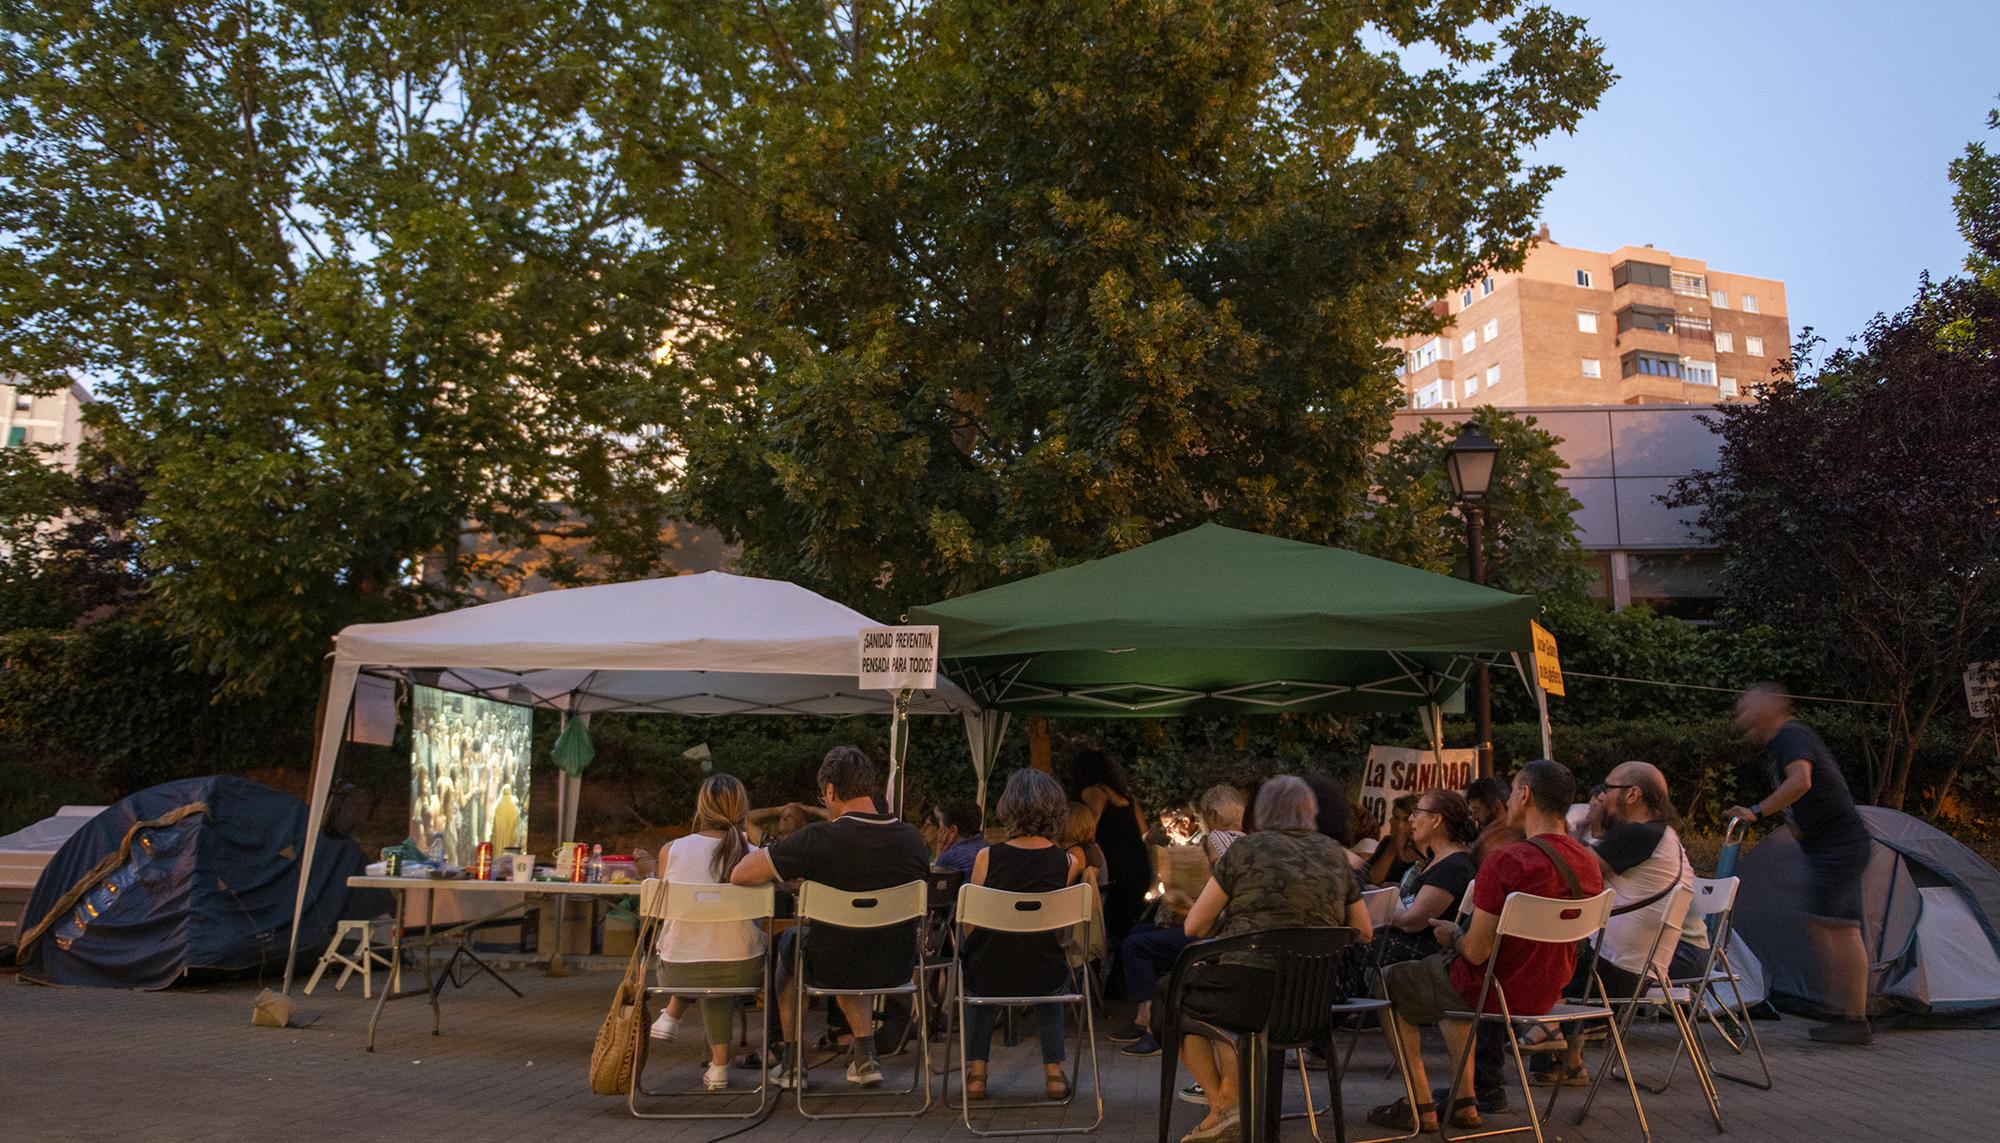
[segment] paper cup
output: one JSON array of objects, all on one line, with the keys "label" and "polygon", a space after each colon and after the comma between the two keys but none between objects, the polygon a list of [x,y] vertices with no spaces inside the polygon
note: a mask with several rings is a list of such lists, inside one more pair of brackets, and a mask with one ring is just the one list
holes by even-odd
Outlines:
[{"label": "paper cup", "polygon": [[533,854],[518,854],[513,857],[512,880],[516,882],[529,882],[532,878],[535,858]]}]

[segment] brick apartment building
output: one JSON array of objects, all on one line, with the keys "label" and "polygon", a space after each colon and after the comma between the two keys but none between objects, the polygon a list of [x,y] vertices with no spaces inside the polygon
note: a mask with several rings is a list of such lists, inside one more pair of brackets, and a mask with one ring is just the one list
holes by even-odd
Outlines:
[{"label": "brick apartment building", "polygon": [[1782,281],[1712,270],[1703,262],[1646,246],[1626,246],[1607,254],[1556,244],[1544,226],[1519,273],[1498,273],[1431,305],[1452,323],[1436,335],[1412,335],[1393,343],[1405,356],[1401,377],[1407,406],[1422,409],[1488,404],[1508,407],[1711,403],[1746,398],[1788,353],[1791,339]]}]

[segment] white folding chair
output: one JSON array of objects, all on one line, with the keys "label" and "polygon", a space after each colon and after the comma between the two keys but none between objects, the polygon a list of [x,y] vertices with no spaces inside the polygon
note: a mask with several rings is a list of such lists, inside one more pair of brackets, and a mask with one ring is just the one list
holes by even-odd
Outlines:
[{"label": "white folding chair", "polygon": [[[334,985],[336,992],[341,990],[356,971],[361,974],[364,1000],[372,998],[372,972],[378,965],[389,972],[388,988],[392,995],[400,990],[400,965],[377,949],[373,938],[375,922],[371,920],[343,920],[338,923],[335,934],[303,989],[304,995],[310,995],[329,967],[335,964],[341,965],[342,969]],[[343,951],[342,947],[349,937],[355,938],[355,946],[352,952]]]},{"label": "white folding chair", "polygon": [[[1611,1048],[1620,1063],[1644,1139],[1652,1139],[1639,1094],[1624,1052],[1623,1040],[1614,1009],[1604,1005],[1558,1004],[1542,1015],[1516,1015],[1510,1010],[1505,991],[1494,974],[1507,940],[1573,945],[1600,934],[1612,907],[1614,891],[1607,889],[1597,896],[1578,900],[1546,898],[1518,892],[1508,895],[1501,910],[1496,938],[1471,1017],[1476,1022],[1498,1022],[1505,1025],[1530,1119],[1529,1126],[1486,1130],[1457,1135],[1450,1134],[1448,1116],[1440,1119],[1440,1137],[1454,1141],[1532,1132],[1538,1143],[1546,1143],[1542,1123],[1552,1112],[1562,1085],[1552,1087],[1546,1107],[1538,1110],[1518,1038],[1518,1029],[1537,1025],[1558,1026],[1601,1020],[1609,1030]],[[1476,1026],[1452,1067],[1452,1090],[1443,1107],[1453,1107],[1461,1096],[1460,1079],[1477,1040]],[[1489,997],[1498,1002],[1499,1012],[1486,1013]],[[1580,1126],[1588,1105],[1576,1118]]]},{"label": "white folding chair", "polygon": [[[774,914],[774,886],[742,887],[725,884],[679,883],[648,879],[640,885],[640,915],[672,923],[767,923]],[[743,1113],[643,1112],[638,1109],[638,1097],[689,1096],[734,1096],[744,1094],[740,1089],[674,1091],[646,1089],[641,1083],[644,1057],[633,1066],[628,1094],[628,1110],[634,1117],[662,1119],[747,1119],[762,1114],[771,1098],[768,1020],[760,1020],[764,1035],[759,1049],[760,1071],[756,1107]],[[651,1015],[650,1000],[655,996],[754,998],[768,993],[772,963],[766,954],[762,981],[757,985],[737,987],[691,987],[650,985],[643,990],[642,1024]]]},{"label": "white folding chair", "polygon": [[[1619,1028],[1622,1035],[1629,1032],[1639,1006],[1649,1004],[1666,1008],[1680,1038],[1676,1052],[1692,1051],[1694,1067],[1718,1134],[1723,1130],[1719,1101],[1704,1049],[1694,1029],[1696,991],[1664,981],[1657,966],[1662,944],[1677,930],[1670,919],[1685,916],[1694,890],[1676,886],[1669,892],[1635,988],[1629,996],[1611,998],[1594,964],[1591,978],[1604,1004],[1620,1010]],[[1594,1101],[1604,1076],[1602,1067],[1593,1078],[1584,1105],[1585,1113]],[[1665,1084],[1651,1090],[1656,1094],[1665,1091]]]},{"label": "white folding chair", "polygon": [[[1672,980],[1673,985],[1694,990],[1696,1011],[1695,1034],[1701,1036],[1700,1020],[1705,1019],[1737,1055],[1744,1055],[1746,1041],[1756,1055],[1762,1075],[1762,1081],[1721,1071],[1709,1066],[1710,1076],[1767,1091],[1775,1085],[1767,1059],[1740,988],[1741,977],[1729,962],[1727,949],[1733,925],[1733,912],[1741,880],[1735,876],[1711,879],[1695,878],[1691,915],[1703,918],[1708,924],[1710,935],[1709,955],[1700,974]],[[1681,1053],[1678,1048],[1667,1075],[1655,1092],[1664,1092],[1678,1069]],[[1727,983],[1735,1003],[1724,1002],[1719,988]],[[1733,1034],[1721,1024],[1724,1017],[1736,1026]]]},{"label": "white folding chair", "polygon": [[[838,1119],[916,1117],[927,1111],[932,1101],[929,1036],[918,1036],[919,1052],[915,1079],[908,1089],[853,1091],[846,1096],[909,1096],[922,1089],[922,1104],[914,1109],[877,1112],[815,1112],[807,1109],[805,1056],[803,1031],[809,997],[910,995],[918,1027],[928,1026],[928,1005],[923,983],[926,966],[923,943],[928,884],[923,879],[884,889],[848,893],[814,881],[802,882],[798,897],[798,936],[794,944],[794,994],[798,1034],[794,1047],[795,1102],[801,1115],[810,1119]],[[861,989],[813,985],[807,978],[807,948],[816,924],[850,930],[878,930],[907,925],[911,930],[912,959],[903,975]],[[854,1028],[856,1038],[873,1032]]]},{"label": "white folding chair", "polygon": [[966,1008],[1050,1004],[1080,1006],[1079,1037],[1072,1055],[1074,1065],[1065,1079],[1070,1093],[1064,1099],[985,1103],[988,1110],[1066,1106],[1074,1099],[1081,1076],[1082,1056],[1088,1047],[1097,1117],[1088,1125],[998,1130],[975,1127],[970,1116],[971,1105],[961,1075],[960,1100],[962,1119],[969,1132],[984,1137],[1088,1133],[1103,1123],[1104,1111],[1088,968],[1071,969],[1071,988],[1052,994],[1026,997],[975,995],[967,989],[964,957],[965,939],[974,929],[1013,934],[1071,933],[1090,923],[1094,887],[1078,884],[1047,893],[1018,893],[969,884],[959,889],[956,914],[959,939],[956,943],[957,1047],[959,1060],[965,1060]]}]

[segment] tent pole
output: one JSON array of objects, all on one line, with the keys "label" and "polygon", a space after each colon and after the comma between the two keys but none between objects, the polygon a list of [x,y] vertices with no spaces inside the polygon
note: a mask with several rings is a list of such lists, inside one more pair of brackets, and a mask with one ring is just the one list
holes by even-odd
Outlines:
[{"label": "tent pole", "polygon": [[358,673],[358,666],[340,661],[336,654],[326,679],[319,711],[317,738],[306,830],[298,867],[298,884],[281,993],[288,994],[293,982],[303,908],[309,890],[311,871],[324,821],[327,801]]},{"label": "tent pole", "polygon": [[896,691],[893,702],[888,747],[889,754],[888,777],[885,792],[890,804],[888,808],[890,815],[900,817],[904,811],[904,792],[908,733],[906,719],[911,700],[911,692],[908,688]]}]

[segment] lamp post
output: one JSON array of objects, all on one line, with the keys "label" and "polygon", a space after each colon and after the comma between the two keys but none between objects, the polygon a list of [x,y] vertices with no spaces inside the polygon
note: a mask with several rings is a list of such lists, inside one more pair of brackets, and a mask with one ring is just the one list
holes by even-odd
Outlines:
[{"label": "lamp post", "polygon": [[[1447,452],[1447,469],[1455,493],[1460,502],[1468,531],[1468,562],[1471,582],[1483,585],[1485,581],[1485,557],[1483,547],[1484,505],[1500,446],[1475,424],[1467,423]],[[1490,776],[1492,771],[1490,680],[1488,664],[1481,662],[1475,668],[1475,710],[1479,757],[1478,768],[1480,776]]]}]

